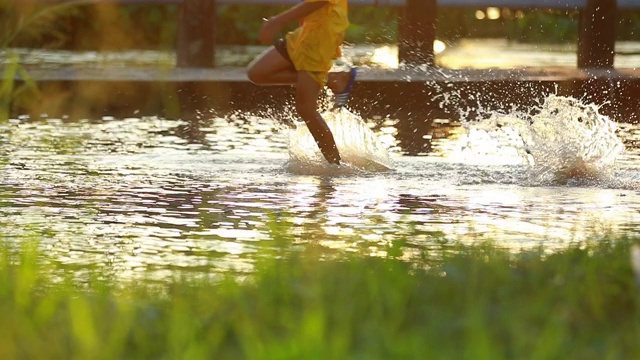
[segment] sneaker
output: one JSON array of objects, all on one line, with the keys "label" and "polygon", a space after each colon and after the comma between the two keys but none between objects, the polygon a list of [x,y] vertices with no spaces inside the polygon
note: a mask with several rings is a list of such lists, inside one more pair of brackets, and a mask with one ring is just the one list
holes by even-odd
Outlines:
[{"label": "sneaker", "polygon": [[334,96],[334,109],[343,108],[341,107],[346,107],[349,101],[351,91],[354,84],[356,80],[357,74],[357,67],[352,67],[350,71],[350,75],[349,80],[343,92],[337,93]]}]

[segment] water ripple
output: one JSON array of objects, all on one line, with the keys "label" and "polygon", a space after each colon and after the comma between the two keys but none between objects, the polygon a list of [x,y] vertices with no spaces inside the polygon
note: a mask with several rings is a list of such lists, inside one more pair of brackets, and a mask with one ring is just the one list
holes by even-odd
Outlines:
[{"label": "water ripple", "polygon": [[[290,173],[285,166],[289,159],[287,130],[270,119],[253,119],[249,123],[235,119],[215,118],[203,122],[201,130],[207,134],[203,143],[179,133],[185,122],[152,117],[142,118],[60,121],[15,120],[0,127],[0,152],[5,159],[0,186],[0,225],[5,242],[39,238],[44,249],[64,265],[99,265],[121,276],[134,276],[141,269],[152,270],[159,278],[173,271],[246,272],[264,252],[281,246],[273,239],[288,240],[293,247],[311,244],[338,251],[365,251],[373,255],[384,254],[388,245],[403,237],[405,256],[414,256],[435,245],[455,241],[494,240],[508,247],[518,248],[543,244],[557,246],[606,233],[627,233],[640,227],[640,195],[638,191],[638,150],[628,144],[638,141],[639,128],[632,125],[622,125],[619,135],[628,146],[615,165],[613,180],[603,183],[576,180],[565,184],[545,184],[532,181],[527,165],[509,163],[509,156],[503,155],[504,164],[469,164],[447,156],[460,146],[455,130],[439,140],[431,156],[401,156],[399,152],[390,153],[396,171],[380,173],[367,171],[322,175],[302,175]],[[386,127],[377,127],[378,134],[395,134]]]}]

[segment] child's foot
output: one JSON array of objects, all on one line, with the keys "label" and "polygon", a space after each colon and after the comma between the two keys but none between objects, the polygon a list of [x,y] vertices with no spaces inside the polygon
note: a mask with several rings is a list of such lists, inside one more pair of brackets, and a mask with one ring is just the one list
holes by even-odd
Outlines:
[{"label": "child's foot", "polygon": [[341,92],[334,92],[334,109],[345,107],[348,103],[350,96],[351,91],[354,84],[356,80],[357,72],[357,68],[352,67],[348,75],[348,79],[345,86]]}]

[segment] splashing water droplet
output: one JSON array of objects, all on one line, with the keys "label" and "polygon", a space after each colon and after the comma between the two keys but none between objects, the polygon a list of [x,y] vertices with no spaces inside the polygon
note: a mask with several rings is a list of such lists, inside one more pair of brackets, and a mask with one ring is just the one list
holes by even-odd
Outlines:
[{"label": "splashing water droplet", "polygon": [[[339,172],[352,171],[390,171],[393,167],[387,148],[361,118],[345,109],[334,111],[329,111],[322,114],[333,134],[344,165]],[[289,158],[288,169],[294,169],[298,172],[316,173],[325,171],[334,172],[339,168],[328,164],[320,152],[316,143],[304,123],[300,123],[289,132]]]},{"label": "splashing water droplet", "polygon": [[553,95],[549,95],[537,109],[537,114],[512,113],[506,114],[494,113],[488,118],[465,124],[468,130],[464,141],[464,151],[478,157],[489,152],[486,148],[493,148],[492,152],[506,154],[509,150],[520,158],[521,162],[530,166],[532,178],[538,183],[556,183],[565,184],[571,179],[607,180],[612,177],[616,159],[624,150],[624,144],[616,134],[617,125],[607,117],[599,113],[599,108],[593,104],[585,104],[575,98]]}]

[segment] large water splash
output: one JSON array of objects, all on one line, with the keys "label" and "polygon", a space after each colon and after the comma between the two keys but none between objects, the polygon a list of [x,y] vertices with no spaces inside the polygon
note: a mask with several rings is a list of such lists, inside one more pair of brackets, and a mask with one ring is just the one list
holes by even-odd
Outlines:
[{"label": "large water splash", "polygon": [[334,173],[351,172],[355,170],[376,171],[387,171],[392,169],[392,163],[386,146],[380,141],[378,137],[360,117],[345,109],[335,111],[327,111],[322,115],[333,133],[338,149],[342,158],[343,166],[338,167],[330,166],[323,157],[308,129],[304,123],[298,123],[294,129],[290,130],[288,147],[290,159],[287,167],[294,172],[313,173]]},{"label": "large water splash", "polygon": [[533,114],[515,113],[506,114],[494,113],[486,119],[466,123],[467,131],[464,140],[463,154],[476,156],[489,153],[489,148],[494,153],[514,154],[524,163],[529,165],[534,181],[541,183],[556,183],[565,184],[571,179],[606,180],[612,177],[616,159],[624,150],[624,144],[616,134],[617,125],[607,117],[599,113],[599,108],[593,104],[585,104],[575,98],[549,95]]}]

